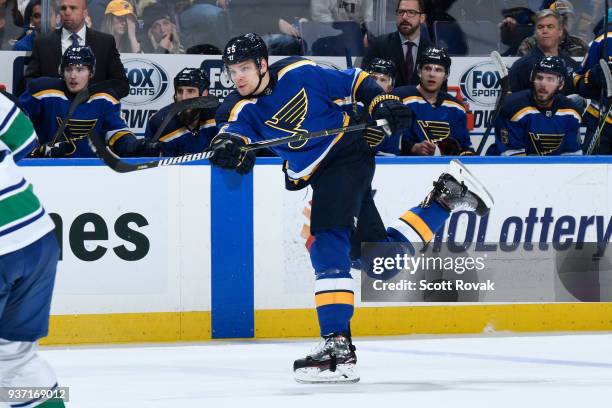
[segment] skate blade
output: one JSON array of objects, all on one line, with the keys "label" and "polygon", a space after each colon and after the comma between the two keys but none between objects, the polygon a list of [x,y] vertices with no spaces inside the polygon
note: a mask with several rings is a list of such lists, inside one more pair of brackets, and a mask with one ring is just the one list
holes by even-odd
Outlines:
[{"label": "skate blade", "polygon": [[348,364],[346,365],[338,365],[335,372],[327,370],[322,371],[315,367],[309,368],[301,368],[294,371],[295,380],[299,383],[306,384],[328,384],[355,383],[361,380],[354,364]]},{"label": "skate blade", "polygon": [[480,198],[487,209],[487,212],[495,204],[492,196],[481,182],[457,159],[453,159],[450,163],[448,173],[459,182],[463,182],[473,194]]}]

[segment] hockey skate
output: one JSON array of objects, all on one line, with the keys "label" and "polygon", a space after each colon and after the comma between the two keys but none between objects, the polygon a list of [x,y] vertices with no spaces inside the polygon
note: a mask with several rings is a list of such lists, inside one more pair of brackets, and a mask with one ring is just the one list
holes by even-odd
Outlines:
[{"label": "hockey skate", "polygon": [[353,383],[358,382],[360,378],[356,368],[357,358],[355,352],[355,348],[352,344],[350,339],[340,334],[333,334],[325,337],[319,346],[310,354],[305,357],[294,362],[294,370],[295,380],[300,383]]},{"label": "hockey skate", "polygon": [[454,160],[450,161],[448,172],[441,175],[438,180],[433,183],[434,188],[421,204],[421,207],[426,208],[434,201],[438,202],[443,207],[449,211],[474,211],[477,215],[482,216],[486,215],[494,203],[493,198],[481,182],[476,179],[459,160]]}]

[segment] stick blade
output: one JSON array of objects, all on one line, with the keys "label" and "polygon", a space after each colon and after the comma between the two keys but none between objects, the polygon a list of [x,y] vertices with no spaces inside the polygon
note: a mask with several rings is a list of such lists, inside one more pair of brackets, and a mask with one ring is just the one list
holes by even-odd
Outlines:
[{"label": "stick blade", "polygon": [[600,59],[599,64],[602,70],[605,79],[606,85],[606,94],[607,98],[612,98],[612,74],[608,65],[604,59]]},{"label": "stick blade", "polygon": [[98,157],[109,167],[113,170],[119,173],[125,173],[137,170],[137,166],[121,161],[107,146],[105,141],[102,136],[91,130],[88,135],[89,143],[91,148]]},{"label": "stick blade", "polygon": [[495,50],[491,52],[490,57],[496,67],[502,78],[504,78],[508,76],[508,69],[503,60],[499,52]]},{"label": "stick blade", "polygon": [[218,99],[214,96],[201,96],[201,97],[189,99],[171,104],[169,109],[160,126],[152,139],[153,142],[157,142],[170,121],[177,115],[181,113],[182,111],[190,109],[216,109],[220,103]]}]

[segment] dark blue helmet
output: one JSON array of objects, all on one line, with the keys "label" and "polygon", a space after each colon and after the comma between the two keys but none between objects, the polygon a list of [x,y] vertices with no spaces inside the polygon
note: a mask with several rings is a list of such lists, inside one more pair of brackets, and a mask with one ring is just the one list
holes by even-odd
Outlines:
[{"label": "dark blue helmet", "polygon": [[249,60],[254,60],[257,66],[261,68],[261,59],[268,59],[268,52],[266,44],[260,36],[254,33],[248,33],[231,39],[224,48],[222,59],[225,65],[227,66],[243,62]]},{"label": "dark blue helmet", "polygon": [[430,64],[440,65],[444,67],[447,74],[450,72],[451,63],[451,59],[447,52],[444,48],[441,48],[433,46],[428,46],[419,56],[417,62],[417,66],[419,71],[423,65]]},{"label": "dark blue helmet", "polygon": [[548,56],[540,59],[535,65],[532,70],[531,75],[531,81],[534,82],[536,73],[540,72],[544,73],[555,74],[559,77],[561,81],[564,81],[565,77],[567,74],[567,67],[563,59],[559,57],[555,56]]},{"label": "dark blue helmet", "polygon": [[202,69],[196,68],[183,68],[174,78],[174,87],[175,91],[180,86],[187,86],[199,88],[199,92],[201,95],[203,91],[208,89],[210,85],[210,81],[208,77]]},{"label": "dark blue helmet", "polygon": [[70,46],[64,53],[62,57],[60,68],[60,76],[68,66],[72,65],[76,65],[87,66],[90,70],[93,75],[95,73],[96,63],[96,59],[94,54],[92,50],[89,46],[82,46],[74,47]]},{"label": "dark blue helmet", "polygon": [[397,71],[394,63],[390,60],[379,58],[375,58],[366,66],[366,71],[370,73],[378,73],[389,76],[393,79],[395,78]]}]

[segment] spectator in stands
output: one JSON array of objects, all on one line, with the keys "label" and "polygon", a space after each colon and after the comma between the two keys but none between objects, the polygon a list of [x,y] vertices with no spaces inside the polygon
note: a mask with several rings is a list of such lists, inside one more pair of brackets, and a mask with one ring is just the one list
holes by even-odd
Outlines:
[{"label": "spectator in stands", "polygon": [[13,44],[15,43],[15,38],[18,38],[22,34],[24,25],[24,18],[19,8],[19,2],[16,0],[0,0],[0,41],[3,49],[11,49]]},{"label": "spectator in stands", "polygon": [[228,6],[229,0],[176,0],[174,3],[174,13],[177,17],[178,22],[182,36],[182,41],[186,48],[198,44],[205,43],[212,44],[218,47],[223,47],[229,37],[228,18],[225,10]]},{"label": "spectator in stands", "polygon": [[[559,0],[552,3],[549,8],[557,12],[561,17],[563,32],[563,37],[561,41],[560,48],[573,57],[581,57],[585,55],[588,49],[588,45],[581,38],[568,34],[575,15],[573,6],[568,0]],[[534,35],[523,40],[519,47],[517,54],[519,56],[527,55],[536,45],[536,38]]]},{"label": "spectator in stands", "polygon": [[[426,5],[427,25],[430,37],[435,39],[437,45],[446,49],[450,55],[464,55],[468,54],[469,49],[464,31],[458,23],[456,18],[449,13],[449,9],[456,0],[430,0]],[[439,29],[435,29],[443,24],[444,31]],[[447,35],[438,35],[442,32]]]},{"label": "spectator in stands", "polygon": [[509,79],[510,87],[512,92],[531,88],[531,73],[534,66],[545,56],[560,56],[565,62],[567,70],[567,75],[564,82],[565,84],[561,92],[567,95],[574,94],[572,74],[579,67],[579,63],[574,60],[569,54],[560,48],[560,45],[564,34],[561,17],[555,11],[548,9],[540,10],[536,15],[536,46],[530,53],[516,61],[509,70]]},{"label": "spectator in stands", "polygon": [[502,12],[503,19],[499,26],[500,28],[500,32],[501,42],[509,47],[502,55],[507,56],[513,56],[517,54],[518,48],[523,40],[533,34],[535,13],[527,7],[518,6],[503,9]]},{"label": "spectator in stands", "polygon": [[60,16],[63,27],[47,35],[39,36],[35,39],[30,62],[26,69],[25,78],[27,80],[43,76],[59,77],[58,69],[63,53],[71,46],[83,46],[88,45],[92,50],[98,62],[92,83],[113,79],[118,81],[120,85],[115,91],[120,99],[129,94],[129,84],[117,50],[114,38],[110,35],[86,27],[85,18],[87,14],[86,0],[60,0]]},{"label": "spectator in stands", "polygon": [[[24,32],[24,34],[13,46],[13,50],[18,51],[32,51],[34,41],[36,36],[40,34],[42,21],[42,0],[32,0],[25,9],[25,14],[24,18],[29,22],[28,30]],[[49,21],[50,28],[55,29],[56,23],[57,5],[51,2]]]},{"label": "spectator in stands", "polygon": [[137,53],[141,52],[141,47],[137,37],[137,28],[138,22],[132,4],[125,0],[112,0],[108,5],[106,9],[102,31],[109,34],[113,35],[115,42],[120,53]]},{"label": "spectator in stands", "polygon": [[430,41],[421,36],[421,26],[426,20],[423,0],[399,0],[396,9],[396,19],[397,31],[377,37],[370,41],[362,65],[365,69],[375,57],[392,60],[399,71],[394,81],[396,86],[415,85],[419,83],[415,62],[424,49],[431,45]]},{"label": "spectator in stands", "polygon": [[268,0],[232,0],[229,10],[233,23],[233,36],[241,35],[247,32],[254,32],[259,34],[267,44],[270,55],[303,55],[303,47],[301,35],[299,29],[299,23],[307,20],[309,14],[310,0],[278,0],[273,3]]},{"label": "spectator in stands", "polygon": [[169,11],[163,6],[159,4],[153,4],[144,8],[143,12],[144,28],[147,38],[141,43],[145,52],[150,53],[179,54],[185,52],[176,26],[171,20]]},{"label": "spectator in stands", "polygon": [[311,12],[312,20],[318,22],[350,21],[354,21],[362,24],[373,20],[373,0],[311,0]]}]

